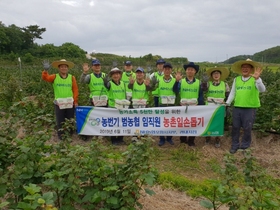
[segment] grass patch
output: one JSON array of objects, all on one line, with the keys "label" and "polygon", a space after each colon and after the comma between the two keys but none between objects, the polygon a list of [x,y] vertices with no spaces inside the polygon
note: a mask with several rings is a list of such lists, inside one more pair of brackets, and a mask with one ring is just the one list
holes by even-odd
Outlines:
[{"label": "grass patch", "polygon": [[161,174],[160,174],[157,181],[162,186],[165,188],[172,189],[174,189],[185,192],[188,195],[192,197],[197,197],[201,196],[201,191],[209,189],[209,184],[207,181],[207,180],[196,181],[192,180],[189,179],[184,176],[172,173],[173,172],[165,172]]}]

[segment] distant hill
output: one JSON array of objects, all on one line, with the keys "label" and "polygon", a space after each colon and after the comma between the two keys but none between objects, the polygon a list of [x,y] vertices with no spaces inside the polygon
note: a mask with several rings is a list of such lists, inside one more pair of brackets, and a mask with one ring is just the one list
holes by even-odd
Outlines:
[{"label": "distant hill", "polygon": [[280,46],[275,46],[277,47],[273,47],[260,52],[258,52],[252,55],[240,55],[233,57],[232,57],[227,60],[223,62],[231,64],[239,60],[243,60],[249,58],[255,61],[269,63],[280,63]]},{"label": "distant hill", "polygon": [[[154,66],[157,59],[161,58],[161,56],[159,55],[153,55],[151,54],[145,55],[141,57],[129,57],[111,54],[105,53],[97,53],[95,54],[91,54],[90,56],[98,58],[104,62],[108,65],[112,63],[122,64],[127,59],[132,61],[135,66]],[[280,46],[276,46],[256,53],[252,55],[239,55],[229,58],[229,59],[222,62],[220,63],[227,64],[232,64],[237,61],[240,60],[245,60],[249,58],[255,61],[263,63],[269,63],[280,64]],[[179,66],[179,67],[188,62],[188,59],[184,57],[174,57],[170,58],[164,58],[167,62],[171,62],[175,67]]]}]

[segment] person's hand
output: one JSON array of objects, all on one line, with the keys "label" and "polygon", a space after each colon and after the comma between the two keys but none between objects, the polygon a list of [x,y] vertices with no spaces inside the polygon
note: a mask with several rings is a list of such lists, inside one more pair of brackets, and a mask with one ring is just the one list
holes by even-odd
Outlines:
[{"label": "person's hand", "polygon": [[208,83],[206,82],[202,82],[201,84],[201,88],[203,91],[207,91],[208,89]]},{"label": "person's hand", "polygon": [[147,78],[144,80],[144,84],[147,86],[151,85],[150,84],[150,80],[151,79]]},{"label": "person's hand", "polygon": [[147,72],[150,74],[152,71],[152,69],[149,65],[147,68]]},{"label": "person's hand", "polygon": [[178,83],[182,78],[182,74],[179,70],[178,72],[176,72],[175,78]]},{"label": "person's hand", "polygon": [[207,74],[203,74],[202,77],[201,81],[203,82],[201,83],[207,83],[209,80],[209,76]]},{"label": "person's hand", "polygon": [[159,82],[155,76],[153,76],[151,80],[152,85],[154,86]]},{"label": "person's hand", "polygon": [[131,75],[129,78],[129,83],[132,84],[136,81],[135,80]]},{"label": "person's hand", "polygon": [[254,77],[256,80],[259,79],[260,75],[261,75],[262,71],[261,67],[256,67],[254,72],[255,73],[250,76]]},{"label": "person's hand", "polygon": [[47,71],[51,68],[50,62],[49,64],[49,60],[45,60],[41,63],[43,64],[43,68],[46,72]]}]

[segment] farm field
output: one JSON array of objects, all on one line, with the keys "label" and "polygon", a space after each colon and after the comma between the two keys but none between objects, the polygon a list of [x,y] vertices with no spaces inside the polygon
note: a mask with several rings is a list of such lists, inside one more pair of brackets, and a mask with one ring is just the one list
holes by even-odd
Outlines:
[{"label": "farm field", "polygon": [[[158,137],[152,137],[152,146],[156,154],[155,167],[163,174],[170,174],[176,177],[179,175],[185,177],[192,182],[197,183],[203,182],[203,180],[211,179],[215,179],[217,175],[214,169],[224,165],[224,157],[229,151],[231,139],[229,135],[231,131],[226,131],[224,137],[222,137],[221,148],[215,148],[214,144],[206,145],[204,137],[196,137],[196,147],[190,147],[184,144],[182,146],[178,137],[173,137],[175,145],[166,144],[160,148],[157,144],[158,142]],[[167,179],[165,182],[156,184],[150,188],[156,193],[153,195],[149,195],[142,192],[139,201],[144,207],[141,209],[148,210],[156,209],[163,210],[175,210],[179,209],[202,210],[207,208],[202,207],[199,203],[203,198],[199,196],[194,198],[184,191],[177,188],[171,184],[172,180]],[[265,169],[267,174],[277,179],[280,179],[279,165],[280,161],[280,157],[279,153],[280,147],[279,135],[271,134],[261,137],[258,132],[253,132],[252,150],[252,154],[260,165]],[[74,134],[72,137],[72,145],[76,145],[88,146],[91,141],[98,141],[106,146],[110,147],[110,141],[105,137],[94,137],[87,141],[82,140],[78,135]],[[116,152],[125,152],[131,141],[131,137],[125,137],[126,145],[119,146],[112,148]],[[47,144],[58,144],[59,142],[54,131],[51,137],[47,142]],[[245,155],[240,151],[233,155],[240,161]],[[218,209],[223,210],[228,209],[225,204]],[[23,138],[24,134],[19,132],[18,137]]]},{"label": "farm field", "polygon": [[[173,137],[175,145],[166,144],[161,147],[157,146],[158,137],[145,137],[139,144],[133,145],[129,137],[125,137],[126,145],[112,147],[109,140],[105,137],[93,138],[85,141],[76,134],[70,135],[64,143],[56,138],[53,104],[52,86],[41,80],[41,67],[26,67],[21,73],[16,66],[12,68],[1,68],[0,108],[0,209],[20,205],[22,209],[30,209],[31,200],[41,198],[53,204],[52,209],[87,209],[85,204],[72,203],[83,198],[87,203],[109,200],[109,205],[113,206],[125,201],[127,206],[133,206],[136,200],[143,205],[143,209],[149,210],[156,209],[207,209],[199,205],[201,201],[214,198],[216,207],[222,205],[219,209],[228,209],[227,204],[233,200],[238,201],[235,206],[242,206],[247,209],[254,204],[254,209],[280,209],[280,174],[279,170],[280,156],[280,143],[279,138],[280,126],[279,91],[280,79],[277,69],[264,71],[261,76],[267,88],[266,92],[261,95],[262,108],[258,109],[251,150],[247,151],[239,151],[233,155],[229,154],[231,138],[229,129],[222,138],[221,147],[216,149],[213,143],[205,146],[205,139],[197,136],[195,148],[180,144],[179,137]],[[79,105],[88,105],[88,86],[79,84]],[[116,186],[120,184],[130,187],[127,195],[119,194]],[[115,176],[114,181],[103,180],[107,185],[102,188],[100,182],[96,178],[109,177]],[[87,188],[86,183],[92,186],[98,186],[102,195]],[[34,184],[42,189],[30,186],[31,191],[37,193],[31,194],[24,189],[30,184]],[[95,199],[84,196],[90,192],[99,194]],[[70,72],[78,78],[81,72],[78,68]],[[59,199],[59,194],[69,206],[64,207]],[[144,187],[156,192],[148,194],[144,193]],[[233,199],[227,202],[223,196],[226,194]],[[48,209],[40,205],[35,208],[35,203],[32,209]],[[229,85],[235,75],[232,74],[228,80]],[[217,186],[217,197],[213,198],[215,189]],[[101,172],[92,174],[91,170]],[[211,209],[208,202],[204,205]],[[70,121],[66,126],[73,126]],[[203,69],[198,76],[202,75]],[[86,181],[89,176],[90,180]]]}]

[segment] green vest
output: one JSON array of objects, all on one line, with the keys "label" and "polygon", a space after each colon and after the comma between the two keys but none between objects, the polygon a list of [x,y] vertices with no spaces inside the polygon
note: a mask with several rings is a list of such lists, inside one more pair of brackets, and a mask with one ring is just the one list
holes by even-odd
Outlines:
[{"label": "green vest", "polygon": [[207,97],[220,98],[225,98],[225,92],[226,90],[224,81],[220,81],[220,84],[216,86],[211,82],[209,82],[209,88],[207,93]]},{"label": "green vest", "polygon": [[72,75],[70,74],[68,74],[66,78],[61,78],[59,74],[56,74],[56,76],[53,83],[53,87],[54,91],[55,99],[62,98],[73,97],[72,84]]},{"label": "green vest", "polygon": [[137,82],[136,80],[133,85],[132,95],[132,99],[144,99],[148,100],[148,91],[146,91],[146,86],[143,82],[140,86]]},{"label": "green vest", "polygon": [[126,88],[126,92],[132,92],[132,90],[130,89],[128,89],[128,85],[130,81],[130,79],[131,75],[134,80],[136,78],[136,74],[134,72],[130,72],[132,73],[128,76],[125,71],[124,73],[123,71],[121,81],[123,81],[123,83],[124,83]]},{"label": "green vest", "polygon": [[[157,80],[160,80],[158,79],[163,78],[164,74],[162,72],[161,76],[158,72],[155,72],[154,75]],[[157,96],[158,96],[158,88],[156,89],[153,91],[152,90],[152,95]]]},{"label": "green vest", "polygon": [[199,96],[199,92],[200,82],[197,78],[194,83],[191,84],[187,83],[186,79],[182,79],[181,81],[180,90],[180,95],[181,99],[191,99],[196,98],[197,100]]},{"label": "green vest", "polygon": [[168,82],[165,82],[163,78],[164,77],[160,77],[159,79],[158,92],[159,100],[159,104],[162,104],[161,97],[162,96],[176,96],[176,95],[173,90],[173,87],[176,81],[176,79],[174,78],[170,78],[172,79]]},{"label": "green vest", "polygon": [[124,83],[121,80],[119,85],[116,85],[114,82],[110,81],[110,90],[107,92],[109,93],[108,100],[108,105],[109,107],[113,107],[114,109],[115,105],[115,99],[122,100],[122,99],[126,99],[126,91]]},{"label": "green vest", "polygon": [[98,78],[93,74],[95,73],[91,73],[90,76],[90,84],[89,82],[88,86],[90,90],[90,98],[93,98],[91,97],[96,96],[107,95],[107,89],[105,88],[103,78],[107,75],[104,73],[101,74],[103,75],[99,78]]},{"label": "green vest", "polygon": [[252,76],[249,80],[245,81],[242,81],[242,76],[238,76],[235,80],[235,99],[234,105],[235,107],[252,108],[256,108],[260,107],[259,92],[255,85],[255,80]]}]

